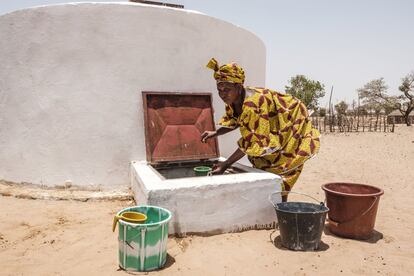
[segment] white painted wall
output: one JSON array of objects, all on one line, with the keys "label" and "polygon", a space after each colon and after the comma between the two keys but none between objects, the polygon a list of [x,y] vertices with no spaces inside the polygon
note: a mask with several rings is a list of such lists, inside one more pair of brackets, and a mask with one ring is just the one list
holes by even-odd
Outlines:
[{"label": "white painted wall", "polygon": [[[117,187],[127,187],[129,182],[129,164],[131,160],[145,160],[145,150],[141,91],[186,91],[213,92],[216,122],[224,111],[224,107],[217,94],[211,70],[204,68],[211,56],[223,63],[236,61],[245,68],[247,74],[246,85],[264,86],[265,80],[265,48],[263,42],[252,33],[226,22],[193,11],[128,3],[77,3],[39,7],[17,11],[0,16],[0,179],[17,182],[28,182],[49,185],[61,184],[69,178],[76,185],[98,185]],[[239,134],[236,130],[233,135],[220,140],[221,154],[227,157],[236,147],[236,140]]]}]

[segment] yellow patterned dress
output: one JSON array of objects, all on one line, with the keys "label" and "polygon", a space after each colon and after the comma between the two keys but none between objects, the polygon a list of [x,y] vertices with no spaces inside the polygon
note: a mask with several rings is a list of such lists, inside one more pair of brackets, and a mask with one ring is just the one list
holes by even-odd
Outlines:
[{"label": "yellow patterned dress", "polygon": [[303,167],[304,162],[313,156],[318,152],[320,145],[320,135],[319,131],[313,128],[305,105],[299,100],[290,95],[263,88],[245,87],[246,93],[241,115],[236,118],[232,106],[226,105],[226,113],[219,122],[220,126],[232,128],[240,128],[241,137],[238,142],[238,146],[246,155],[255,168],[261,169],[281,176],[283,180],[282,190],[288,191],[292,188],[299,176]]}]

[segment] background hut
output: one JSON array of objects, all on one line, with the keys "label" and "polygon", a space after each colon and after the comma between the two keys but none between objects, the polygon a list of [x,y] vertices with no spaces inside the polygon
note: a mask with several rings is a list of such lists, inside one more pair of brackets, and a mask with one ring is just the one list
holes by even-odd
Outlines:
[{"label": "background hut", "polygon": [[[394,111],[389,114],[388,113],[387,120],[389,124],[395,123],[394,124],[406,124],[404,116],[402,115],[400,111],[396,110],[394,110]],[[409,116],[409,119],[413,125],[414,122],[414,115],[412,112]]]}]

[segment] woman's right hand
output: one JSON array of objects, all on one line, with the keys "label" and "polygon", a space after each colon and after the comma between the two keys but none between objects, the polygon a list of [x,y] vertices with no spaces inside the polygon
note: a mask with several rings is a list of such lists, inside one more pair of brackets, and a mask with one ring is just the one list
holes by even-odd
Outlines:
[{"label": "woman's right hand", "polygon": [[208,139],[212,138],[216,136],[217,136],[217,131],[204,131],[201,135],[201,142],[206,143]]},{"label": "woman's right hand", "polygon": [[220,162],[215,163],[212,168],[211,174],[215,175],[218,174],[224,174],[224,173],[229,166],[226,162],[218,161]]}]

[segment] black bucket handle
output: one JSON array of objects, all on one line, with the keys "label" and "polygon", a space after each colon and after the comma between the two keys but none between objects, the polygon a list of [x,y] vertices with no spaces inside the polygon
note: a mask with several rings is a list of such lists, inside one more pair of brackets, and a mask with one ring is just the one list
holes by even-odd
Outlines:
[{"label": "black bucket handle", "polygon": [[311,196],[307,194],[301,193],[290,191],[278,191],[276,192],[271,193],[268,197],[269,202],[273,205],[274,208],[278,208],[277,207],[273,202],[271,199],[272,199],[272,195],[276,194],[287,193],[292,193],[306,196],[314,200],[320,204],[324,206],[326,205],[322,202]]}]

